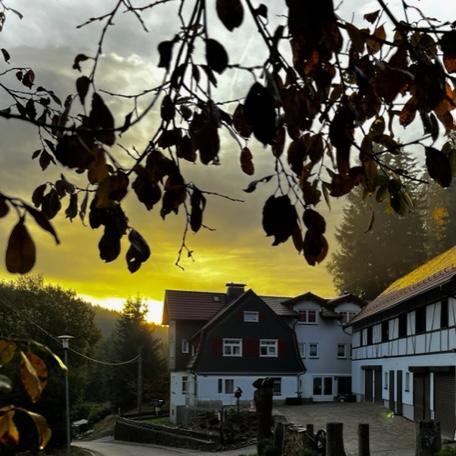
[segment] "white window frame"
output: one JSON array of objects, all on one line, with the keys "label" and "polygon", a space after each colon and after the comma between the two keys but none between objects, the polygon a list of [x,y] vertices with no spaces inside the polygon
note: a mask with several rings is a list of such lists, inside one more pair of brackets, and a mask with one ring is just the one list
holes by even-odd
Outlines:
[{"label": "white window frame", "polygon": [[243,314],[243,321],[245,322],[258,323],[259,321],[259,312],[257,311],[244,311]]},{"label": "white window frame", "polygon": [[281,396],[282,394],[282,378],[280,377],[276,377],[278,378],[272,378],[273,382],[273,396]]},{"label": "white window frame", "polygon": [[303,343],[298,343],[298,347],[301,358],[306,358],[306,343],[302,342]]},{"label": "white window frame", "polygon": [[183,376],[181,379],[181,390],[183,395],[188,394],[188,376]]},{"label": "white window frame", "polygon": [[[234,394],[234,379],[224,379],[224,394]],[[229,389],[227,386],[229,381],[230,383],[231,381],[231,386]],[[232,391],[227,391],[230,389]]]},{"label": "white window frame", "polygon": [[[274,357],[274,358],[278,357],[278,340],[276,339],[260,339],[259,350],[259,356],[262,357]],[[262,348],[266,349],[264,355],[262,352]]]},{"label": "white window frame", "polygon": [[[318,359],[319,357],[319,344],[314,342],[313,343],[309,343],[309,358],[312,359]],[[316,354],[314,355],[311,354],[312,346],[315,346],[316,348]]]},{"label": "white window frame", "polygon": [[[242,357],[242,339],[240,338],[224,338],[223,341],[223,356],[226,357]],[[237,351],[236,349],[238,349],[238,353]]]},{"label": "white window frame", "polygon": [[[340,359],[347,359],[347,345],[342,343],[338,343],[337,346],[337,358]],[[339,348],[342,347],[343,347],[343,351],[344,351],[343,355],[340,355],[339,352]]]},{"label": "white window frame", "polygon": [[[300,309],[299,308],[298,313],[300,315],[300,319],[298,321],[299,323],[304,324],[317,324],[317,311],[314,309]],[[309,321],[309,312],[313,312],[315,319],[314,321]]]},{"label": "white window frame", "polygon": [[188,354],[189,352],[189,341],[186,339],[182,339],[181,342],[181,349],[182,353],[184,353]]}]

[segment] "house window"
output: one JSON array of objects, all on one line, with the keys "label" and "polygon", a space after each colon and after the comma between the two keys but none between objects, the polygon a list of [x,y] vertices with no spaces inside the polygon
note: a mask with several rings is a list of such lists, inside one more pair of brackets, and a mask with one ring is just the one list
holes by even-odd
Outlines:
[{"label": "house window", "polygon": [[448,322],[448,299],[446,298],[441,301],[440,326],[442,328],[448,328],[449,323]]},{"label": "house window", "polygon": [[189,343],[187,339],[182,339],[181,343],[181,347],[182,353],[189,353]]},{"label": "house window", "polygon": [[407,335],[407,314],[405,313],[400,315],[399,316],[399,321],[398,336],[399,338],[406,337]]},{"label": "house window", "polygon": [[314,377],[313,380],[313,395],[322,395],[322,377]]},{"label": "house window", "polygon": [[242,355],[242,339],[223,339],[223,356],[230,357],[241,357]]},{"label": "house window", "polygon": [[298,343],[298,346],[301,358],[305,358],[306,356],[306,344],[304,343]]},{"label": "house window", "polygon": [[415,310],[415,333],[417,334],[424,333],[426,330],[426,307],[422,307]]},{"label": "house window", "polygon": [[270,339],[270,340],[266,339],[262,339],[261,341],[260,339],[260,357],[277,357],[278,353],[278,342],[279,341]]},{"label": "house window", "polygon": [[309,357],[312,358],[318,358],[318,344],[316,343],[310,343],[309,346]]},{"label": "house window", "polygon": [[282,394],[281,391],[281,378],[273,378],[273,395],[275,396],[279,396]]},{"label": "house window", "polygon": [[183,376],[182,379],[182,385],[181,383],[182,390],[182,394],[187,394],[188,390],[188,378],[187,376]]},{"label": "house window", "polygon": [[372,345],[373,341],[373,327],[371,326],[367,328],[367,345]]},{"label": "house window", "polygon": [[219,394],[223,393],[223,380],[224,379],[220,378],[218,380],[218,385],[217,389]]},{"label": "house window", "polygon": [[243,321],[246,322],[255,322],[255,323],[259,322],[259,313],[256,311],[244,311],[243,314]]},{"label": "house window", "polygon": [[233,394],[234,392],[234,380],[232,379],[225,379],[225,394]]},{"label": "house window", "polygon": [[410,374],[411,373],[407,372],[405,374],[405,391],[408,392],[410,391]]},{"label": "house window", "polygon": [[388,372],[385,372],[384,375],[384,389],[387,390],[388,388]]},{"label": "house window", "polygon": [[347,356],[346,351],[346,345],[344,344],[337,344],[337,358],[342,359],[346,359]]},{"label": "house window", "polygon": [[383,321],[381,324],[381,342],[385,342],[389,340],[389,321]]},{"label": "house window", "polygon": [[298,313],[298,318],[299,322],[304,323],[316,323],[316,311],[314,310],[299,310]]}]

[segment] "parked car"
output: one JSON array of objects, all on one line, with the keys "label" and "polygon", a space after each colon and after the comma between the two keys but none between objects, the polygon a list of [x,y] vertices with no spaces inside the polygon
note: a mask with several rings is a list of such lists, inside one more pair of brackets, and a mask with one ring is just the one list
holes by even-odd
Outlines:
[{"label": "parked car", "polygon": [[342,394],[335,396],[334,400],[341,403],[344,402],[356,402],[356,396],[352,393],[348,393],[346,394]]}]

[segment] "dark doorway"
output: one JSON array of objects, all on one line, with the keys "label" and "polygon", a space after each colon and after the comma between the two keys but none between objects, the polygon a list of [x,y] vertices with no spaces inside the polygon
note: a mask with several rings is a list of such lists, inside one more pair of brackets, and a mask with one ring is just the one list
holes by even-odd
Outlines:
[{"label": "dark doorway", "polygon": [[374,401],[378,403],[382,403],[383,402],[382,397],[382,370],[379,368],[375,370],[375,390]]},{"label": "dark doorway", "polygon": [[395,413],[399,415],[403,415],[403,406],[402,391],[403,385],[403,374],[402,370],[397,370],[399,371],[396,371],[396,407]]},{"label": "dark doorway", "polygon": [[347,394],[351,394],[352,390],[352,381],[351,377],[346,376],[348,377],[339,377],[337,378],[338,384],[338,389],[337,393],[340,395]]},{"label": "dark doorway", "polygon": [[375,372],[371,369],[366,369],[364,370],[365,380],[365,401],[368,402],[372,402],[373,400],[373,372]]},{"label": "dark doorway", "polygon": [[389,407],[388,405],[389,410],[394,411],[395,409],[394,405],[395,401],[395,378],[394,371],[392,370],[390,371],[389,372]]},{"label": "dark doorway", "polygon": [[430,382],[428,373],[422,373],[414,372],[414,389],[413,393],[414,411],[414,421],[425,420],[430,419]]},{"label": "dark doorway", "polygon": [[434,375],[434,398],[435,418],[440,421],[442,434],[445,438],[453,439],[456,427],[455,410],[455,377],[454,372],[447,372],[443,373],[437,372]]}]

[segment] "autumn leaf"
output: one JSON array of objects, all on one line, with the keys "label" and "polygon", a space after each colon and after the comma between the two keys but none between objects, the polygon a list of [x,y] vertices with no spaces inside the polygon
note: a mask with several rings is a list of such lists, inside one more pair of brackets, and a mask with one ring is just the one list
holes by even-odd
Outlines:
[{"label": "autumn leaf", "polygon": [[15,342],[6,340],[0,340],[0,367],[1,367],[8,363],[13,357],[16,351],[17,346],[16,346]]},{"label": "autumn leaf", "polygon": [[254,170],[253,157],[251,152],[249,148],[248,147],[244,147],[241,152],[240,157],[241,168],[244,173],[248,175],[252,175],[254,174]]},{"label": "autumn leaf", "polygon": [[7,270],[11,273],[17,273],[24,274],[30,271],[33,267],[36,260],[36,247],[25,225],[23,217],[14,227],[9,238],[6,253],[6,264]]},{"label": "autumn leaf", "polygon": [[25,354],[22,350],[20,353],[22,359],[20,369],[20,375],[23,386],[33,403],[38,401],[47,383],[48,373],[46,365],[42,359],[37,355],[31,352]]},{"label": "autumn leaf", "polygon": [[19,443],[19,433],[17,428],[13,420],[15,414],[15,410],[8,410],[0,416],[0,443],[6,447],[16,445]]}]

